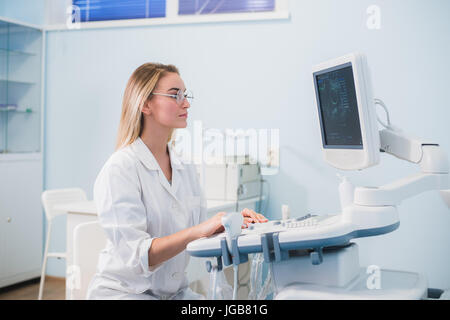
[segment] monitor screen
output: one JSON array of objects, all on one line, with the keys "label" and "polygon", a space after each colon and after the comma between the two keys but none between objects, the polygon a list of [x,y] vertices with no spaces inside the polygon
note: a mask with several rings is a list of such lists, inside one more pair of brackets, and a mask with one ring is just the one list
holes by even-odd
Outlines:
[{"label": "monitor screen", "polygon": [[361,149],[363,148],[362,136],[357,101],[353,71],[351,62],[345,64],[321,71],[314,74],[320,121],[324,148]]}]

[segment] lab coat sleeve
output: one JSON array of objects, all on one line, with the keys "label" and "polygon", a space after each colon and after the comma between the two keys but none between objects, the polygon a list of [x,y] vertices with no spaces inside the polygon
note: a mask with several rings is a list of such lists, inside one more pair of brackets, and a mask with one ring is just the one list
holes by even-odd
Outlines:
[{"label": "lab coat sleeve", "polygon": [[148,253],[153,239],[147,231],[147,217],[146,210],[141,198],[141,189],[137,172],[135,165],[132,163],[125,165],[121,163],[111,163],[103,168],[96,181],[94,188],[94,199],[96,203],[98,212],[99,222],[105,231],[107,237],[113,245],[116,257],[117,255],[126,267],[126,271],[136,275],[149,276],[159,268],[149,268]]}]

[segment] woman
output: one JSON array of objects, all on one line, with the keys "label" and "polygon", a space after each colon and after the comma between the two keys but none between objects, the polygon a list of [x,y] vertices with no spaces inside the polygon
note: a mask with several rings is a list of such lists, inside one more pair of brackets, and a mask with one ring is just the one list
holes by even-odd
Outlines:
[{"label": "woman", "polygon": [[[188,242],[223,231],[220,218],[226,213],[221,212],[206,221],[206,202],[203,197],[194,165],[183,164],[168,144],[175,128],[186,128],[190,97],[176,67],[172,65],[146,63],[135,70],[127,84],[124,95],[116,151],[108,160],[100,172],[94,186],[94,198],[98,211],[99,221],[105,232],[108,240],[106,248],[100,254],[96,273],[89,286],[87,299],[193,299],[204,298],[189,289],[185,271],[189,258],[185,250]],[[245,208],[242,213],[246,224],[253,222],[267,222],[265,217]]]}]

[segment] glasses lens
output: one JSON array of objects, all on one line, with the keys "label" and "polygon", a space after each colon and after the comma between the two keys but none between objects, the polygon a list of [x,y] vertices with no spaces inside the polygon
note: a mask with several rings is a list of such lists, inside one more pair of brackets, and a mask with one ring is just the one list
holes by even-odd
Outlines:
[{"label": "glasses lens", "polygon": [[177,93],[177,103],[181,104],[184,100],[186,98],[190,104],[191,102],[192,104],[193,95],[191,94],[193,93],[188,90],[187,90],[183,92],[180,89]]},{"label": "glasses lens", "polygon": [[178,104],[181,104],[183,101],[185,97],[184,98],[184,94],[182,90],[178,90],[176,97],[176,100]]}]

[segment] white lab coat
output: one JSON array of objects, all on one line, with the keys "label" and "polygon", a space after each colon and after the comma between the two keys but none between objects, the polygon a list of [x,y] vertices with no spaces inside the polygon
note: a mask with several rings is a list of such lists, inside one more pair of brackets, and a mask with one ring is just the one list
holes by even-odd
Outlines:
[{"label": "white lab coat", "polygon": [[87,299],[193,299],[202,297],[189,290],[185,270],[190,256],[184,251],[157,266],[149,267],[148,252],[154,238],[163,237],[198,224],[206,219],[206,201],[203,196],[194,164],[184,164],[169,145],[169,152],[172,169],[172,183],[170,184],[150,150],[140,138],[130,145],[115,152],[108,160],[98,175],[94,187],[94,198],[98,212],[99,221],[107,236],[107,246],[100,254],[96,273],[89,285]]}]

